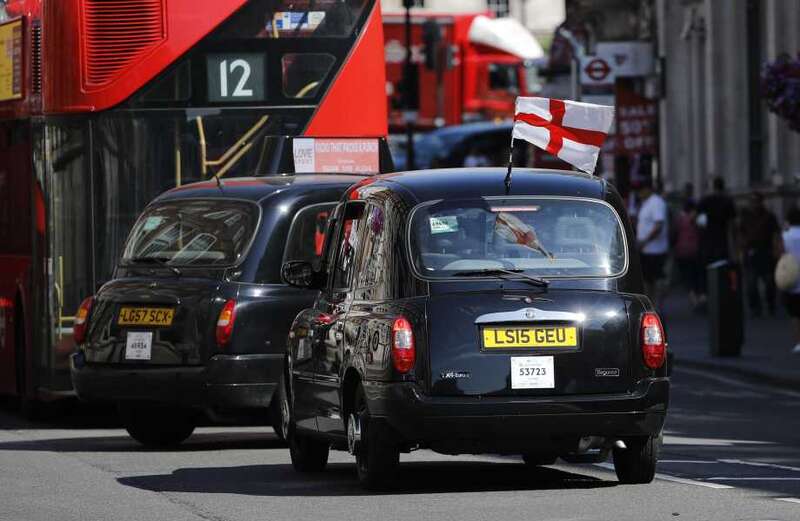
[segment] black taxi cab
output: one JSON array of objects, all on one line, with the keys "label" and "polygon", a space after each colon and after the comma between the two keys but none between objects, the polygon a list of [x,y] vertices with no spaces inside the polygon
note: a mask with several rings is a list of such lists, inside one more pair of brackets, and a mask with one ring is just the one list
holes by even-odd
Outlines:
[{"label": "black taxi cab", "polygon": [[74,334],[78,347],[70,362],[74,388],[81,400],[117,402],[122,421],[131,436],[145,445],[160,446],[179,443],[190,436],[203,413],[217,419],[262,418],[280,426],[280,408],[272,406],[274,391],[281,377],[287,332],[296,314],[313,303],[315,292],[285,285],[279,276],[283,261],[317,262],[322,249],[326,219],[345,190],[363,176],[325,175],[285,175],[200,182],[170,190],[149,204],[132,228],[113,279],[81,304]]},{"label": "black taxi cab", "polygon": [[359,478],[367,488],[389,484],[401,453],[424,447],[444,454],[487,453],[521,455],[527,465],[548,465],[560,457],[573,461],[606,459],[611,453],[618,478],[627,484],[652,481],[669,397],[665,331],[649,299],[643,295],[642,277],[634,237],[621,198],[610,184],[599,178],[574,172],[516,169],[508,191],[504,185],[505,169],[450,169],[389,174],[363,181],[349,190],[332,214],[320,269],[304,261],[285,263],[281,275],[292,285],[320,290],[314,305],[298,314],[289,333],[284,381],[278,391],[284,411],[282,429],[289,443],[293,465],[298,471],[319,471],[325,467],[330,447],[354,454]]}]

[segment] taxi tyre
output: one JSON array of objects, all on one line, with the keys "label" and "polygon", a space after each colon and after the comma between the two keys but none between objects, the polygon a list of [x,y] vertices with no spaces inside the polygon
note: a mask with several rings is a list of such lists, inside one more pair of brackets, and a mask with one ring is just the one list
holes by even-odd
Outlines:
[{"label": "taxi tyre", "polygon": [[268,412],[270,423],[278,440],[282,442],[286,442],[285,432],[283,426],[282,402],[280,388],[284,387],[282,381],[279,385],[279,390],[273,394],[272,400],[267,412]]},{"label": "taxi tyre", "polygon": [[196,426],[195,412],[190,409],[150,404],[120,402],[118,406],[119,415],[122,422],[131,437],[146,447],[151,448],[159,448],[175,446],[187,439],[193,432]]},{"label": "taxi tyre", "polygon": [[355,413],[361,420],[362,435],[360,444],[356,453],[356,462],[358,478],[362,486],[369,490],[381,490],[390,484],[396,474],[399,464],[399,448],[385,441],[389,436],[381,436],[383,424],[370,421],[364,390],[360,382],[356,389],[353,403]]},{"label": "taxi tyre", "polygon": [[297,432],[296,427],[291,415],[290,391],[288,387],[288,367],[282,376],[277,395],[282,413],[279,427],[276,432],[281,431],[280,435],[288,443],[292,465],[295,470],[302,473],[320,472],[324,470],[327,464],[330,448],[328,443]]},{"label": "taxi tyre", "polygon": [[619,481],[624,484],[645,484],[653,481],[655,473],[658,455],[658,438],[650,436],[646,437],[632,438],[624,440],[627,448],[623,449],[615,448],[613,452],[613,460],[615,471]]}]

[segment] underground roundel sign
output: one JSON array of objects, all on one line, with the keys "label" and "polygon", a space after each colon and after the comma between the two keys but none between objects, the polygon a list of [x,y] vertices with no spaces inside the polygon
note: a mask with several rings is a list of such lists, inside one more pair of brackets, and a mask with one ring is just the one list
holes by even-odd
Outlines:
[{"label": "underground roundel sign", "polygon": [[606,79],[611,71],[611,68],[605,60],[598,58],[594,58],[585,65],[584,70],[585,74],[592,80],[597,82],[601,82]]}]

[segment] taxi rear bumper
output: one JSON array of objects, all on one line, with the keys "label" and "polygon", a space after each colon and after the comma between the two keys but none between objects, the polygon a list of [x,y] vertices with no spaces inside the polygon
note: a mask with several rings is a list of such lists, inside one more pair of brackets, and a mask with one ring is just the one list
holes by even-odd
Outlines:
[{"label": "taxi rear bumper", "polygon": [[631,393],[599,395],[576,395],[561,397],[433,397],[424,395],[415,383],[365,383],[364,387],[371,419],[382,424],[400,444],[430,447],[443,452],[523,452],[534,448],[569,443],[580,438],[593,437],[612,439],[659,435],[664,425],[669,399],[669,378],[652,378],[641,381]]},{"label": "taxi rear bumper", "polygon": [[191,407],[232,409],[268,407],[280,379],[283,355],[275,354],[219,355],[212,357],[205,366],[172,366],[160,367],[132,364],[107,364],[87,363],[80,351],[70,357],[71,375],[74,388],[79,398],[89,401],[150,401]]}]

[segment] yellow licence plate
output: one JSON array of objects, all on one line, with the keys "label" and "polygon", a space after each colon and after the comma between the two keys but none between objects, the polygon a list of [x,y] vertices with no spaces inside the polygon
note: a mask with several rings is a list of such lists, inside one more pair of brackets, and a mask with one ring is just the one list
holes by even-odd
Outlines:
[{"label": "yellow licence plate", "polygon": [[518,348],[577,347],[577,327],[554,327],[483,327],[483,342],[484,348],[495,349]]},{"label": "yellow licence plate", "polygon": [[174,309],[170,308],[131,307],[130,307],[121,307],[118,318],[118,325],[125,326],[150,326],[165,327],[171,325],[174,317]]}]

